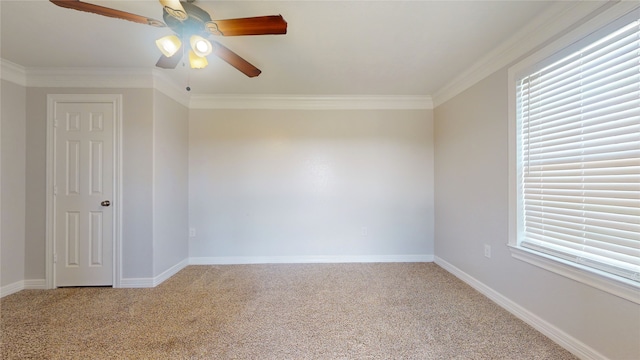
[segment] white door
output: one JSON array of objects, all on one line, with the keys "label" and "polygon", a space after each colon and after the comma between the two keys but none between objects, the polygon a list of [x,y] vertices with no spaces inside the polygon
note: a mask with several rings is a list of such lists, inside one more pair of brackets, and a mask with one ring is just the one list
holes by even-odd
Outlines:
[{"label": "white door", "polygon": [[54,109],[54,160],[53,252],[55,286],[98,286],[113,285],[113,277],[114,205],[114,128],[115,118],[113,103],[97,102],[56,102]]}]

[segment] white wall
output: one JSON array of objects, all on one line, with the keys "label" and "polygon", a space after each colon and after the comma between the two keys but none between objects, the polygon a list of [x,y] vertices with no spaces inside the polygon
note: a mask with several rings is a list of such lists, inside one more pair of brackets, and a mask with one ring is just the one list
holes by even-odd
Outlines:
[{"label": "white wall", "polygon": [[24,280],[25,268],[25,188],[26,166],[25,152],[26,140],[26,89],[22,86],[6,81],[0,80],[1,91],[0,103],[1,113],[0,149],[1,159],[1,193],[0,258],[0,288],[6,289],[11,288],[20,289]]},{"label": "white wall", "polygon": [[378,260],[382,261],[431,259],[433,254],[433,155],[432,112],[428,110],[191,110],[189,129],[189,194],[190,226],[196,229],[197,236],[190,241],[189,256],[197,262],[254,261],[311,261],[315,259],[357,261]]},{"label": "white wall", "polygon": [[[640,306],[628,301],[512,258],[508,249],[508,154],[507,69],[502,69],[435,109],[435,219],[436,223],[435,250],[437,258],[443,260],[551,325],[558,334],[563,333],[588,349],[612,359],[640,359]],[[483,244],[491,245],[492,255],[490,259],[483,256]]]},{"label": "white wall", "polygon": [[154,278],[175,266],[188,258],[188,126],[188,109],[157,90],[154,93],[153,160],[153,254]]}]

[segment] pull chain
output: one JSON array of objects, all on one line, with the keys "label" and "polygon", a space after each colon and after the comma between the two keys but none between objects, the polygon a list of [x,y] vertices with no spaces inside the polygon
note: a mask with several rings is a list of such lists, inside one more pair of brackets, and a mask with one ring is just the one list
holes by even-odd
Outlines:
[{"label": "pull chain", "polygon": [[[190,77],[191,73],[190,69],[187,69],[187,83],[186,90],[187,92],[191,91],[190,84]],[[184,64],[183,62],[183,66],[185,66]]]},{"label": "pull chain", "polygon": [[186,53],[186,49],[183,45],[183,53],[182,62],[182,66],[186,68],[187,74],[187,78],[186,91],[189,92],[191,91],[190,85],[191,69],[188,68],[184,59],[187,54]]}]

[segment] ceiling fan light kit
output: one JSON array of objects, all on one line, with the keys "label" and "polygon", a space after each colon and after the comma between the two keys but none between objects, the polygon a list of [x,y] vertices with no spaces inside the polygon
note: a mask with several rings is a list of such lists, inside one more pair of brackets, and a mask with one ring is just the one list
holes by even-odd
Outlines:
[{"label": "ceiling fan light kit", "polygon": [[198,35],[192,35],[190,38],[190,44],[192,49],[197,55],[201,57],[205,57],[212,52],[212,44],[206,39]]},{"label": "ceiling fan light kit", "polygon": [[200,69],[205,68],[208,64],[207,58],[205,57],[200,56],[195,53],[194,50],[190,50],[189,53],[189,61],[191,68],[196,69]]},{"label": "ceiling fan light kit", "polygon": [[182,44],[179,38],[175,35],[168,35],[156,40],[156,44],[159,50],[167,57],[171,57],[177,53],[181,48]]},{"label": "ceiling fan light kit", "polygon": [[275,35],[287,34],[287,24],[281,15],[276,15],[218,20],[213,20],[208,12],[193,4],[193,0],[184,1],[174,0],[158,0],[163,7],[163,18],[164,22],[154,19],[84,2],[79,0],[49,0],[54,4],[62,7],[140,23],[158,27],[168,27],[175,33],[156,40],[156,44],[162,55],[156,64],[159,68],[174,69],[183,57],[182,45],[188,39],[191,48],[189,52],[189,63],[192,68],[205,68],[208,63],[206,56],[212,53],[249,77],[254,77],[262,73],[259,69],[238,55],[214,40],[213,36]]}]

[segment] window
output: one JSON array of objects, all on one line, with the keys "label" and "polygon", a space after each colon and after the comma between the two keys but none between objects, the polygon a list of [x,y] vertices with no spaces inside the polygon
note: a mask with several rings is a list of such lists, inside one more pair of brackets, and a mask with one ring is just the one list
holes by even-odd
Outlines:
[{"label": "window", "polygon": [[521,251],[517,257],[538,256],[546,262],[553,261],[637,288],[640,287],[640,20],[636,11],[598,32],[560,56],[554,55],[509,75],[515,86],[515,154],[516,230],[509,244]]}]

